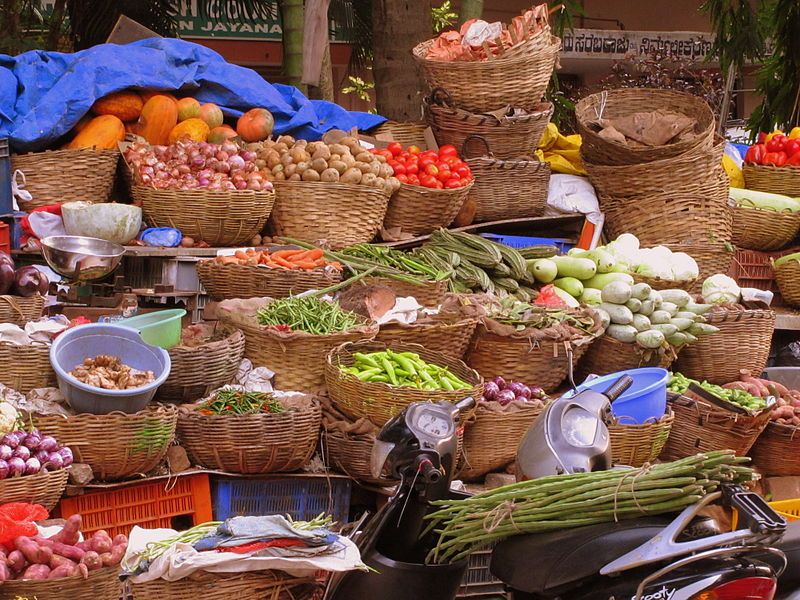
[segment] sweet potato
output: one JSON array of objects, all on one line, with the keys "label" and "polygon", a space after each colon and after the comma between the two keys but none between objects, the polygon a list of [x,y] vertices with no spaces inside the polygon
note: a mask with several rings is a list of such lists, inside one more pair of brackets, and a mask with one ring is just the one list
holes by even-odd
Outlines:
[{"label": "sweet potato", "polygon": [[18,550],[13,550],[15,551],[10,552],[7,559],[7,563],[13,572],[17,573],[21,573],[27,566],[27,561],[22,553]]},{"label": "sweet potato", "polygon": [[77,570],[75,574],[80,574],[84,579],[88,579],[89,574],[89,570],[87,566],[82,563],[77,566]]},{"label": "sweet potato", "polygon": [[754,395],[761,397],[765,397],[769,395],[769,391],[766,385],[765,386],[759,378],[753,377],[750,371],[743,368],[740,372],[740,380],[745,383],[755,385],[759,391]]},{"label": "sweet potato", "polygon": [[85,551],[75,546],[68,545],[45,538],[34,538],[34,540],[44,547],[50,548],[53,552],[55,554],[62,556],[75,562],[79,562],[83,557]]},{"label": "sweet potato", "polygon": [[84,552],[92,549],[89,541],[87,540],[76,543],[73,547],[77,548]]},{"label": "sweet potato", "polygon": [[103,560],[104,566],[108,566],[115,565],[119,564],[124,556],[127,549],[127,541],[126,543],[114,545],[111,552],[103,554],[102,556],[108,555],[109,564],[106,564],[106,559]]},{"label": "sweet potato", "polygon": [[47,565],[41,564],[33,564],[24,571],[19,579],[26,580],[43,580],[47,578],[51,570]]},{"label": "sweet potato", "polygon": [[23,555],[28,562],[32,564],[48,564],[50,559],[52,556],[52,550],[46,548],[47,552],[43,552],[43,548],[31,538],[23,536],[19,536],[14,541],[16,547]]},{"label": "sweet potato", "polygon": [[80,538],[79,536],[82,525],[82,520],[80,514],[76,514],[69,517],[61,531],[48,538],[54,541],[68,545],[74,545],[78,543]]},{"label": "sweet potato", "polygon": [[65,565],[73,567],[73,570],[78,564],[74,561],[64,557],[57,554],[54,554],[49,564],[51,569],[55,569],[61,566]]},{"label": "sweet potato", "polygon": [[77,567],[73,564],[71,565],[67,564],[63,564],[51,570],[47,578],[49,579],[53,579],[69,577],[75,574]]},{"label": "sweet potato", "polygon": [[91,550],[99,554],[112,551],[113,542],[108,533],[104,530],[98,530],[92,537],[90,541]]},{"label": "sweet potato", "polygon": [[0,583],[9,580],[13,578],[12,572],[8,566],[5,562],[0,562]]},{"label": "sweet potato", "polygon": [[86,565],[89,571],[100,569],[103,565],[100,556],[97,552],[93,551],[87,551],[81,561],[81,565],[82,564]]}]

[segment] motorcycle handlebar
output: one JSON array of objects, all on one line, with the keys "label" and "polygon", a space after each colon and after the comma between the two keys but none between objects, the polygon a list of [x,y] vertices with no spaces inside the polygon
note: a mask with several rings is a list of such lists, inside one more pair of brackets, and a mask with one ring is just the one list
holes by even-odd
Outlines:
[{"label": "motorcycle handlebar", "polygon": [[633,379],[627,375],[623,375],[618,379],[603,393],[612,403],[620,397],[633,383]]},{"label": "motorcycle handlebar", "polygon": [[417,457],[417,469],[426,483],[436,483],[440,480],[442,475],[439,469],[434,466],[430,459],[424,456]]},{"label": "motorcycle handlebar", "polygon": [[469,396],[461,400],[455,404],[455,408],[460,412],[463,412],[472,408],[476,405],[476,401],[473,397]]}]

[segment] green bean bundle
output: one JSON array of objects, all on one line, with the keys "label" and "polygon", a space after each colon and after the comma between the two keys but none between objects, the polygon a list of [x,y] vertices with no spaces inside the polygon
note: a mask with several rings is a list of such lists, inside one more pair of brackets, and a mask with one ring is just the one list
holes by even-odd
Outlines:
[{"label": "green bean bundle", "polygon": [[463,389],[469,389],[473,386],[451,373],[448,368],[428,363],[417,354],[412,352],[397,352],[387,349],[386,351],[369,353],[353,353],[354,365],[350,367],[340,365],[340,371],[352,375],[365,382],[379,382],[397,386],[411,387],[423,390],[444,390],[451,391]]},{"label": "green bean bundle", "polygon": [[349,330],[364,324],[363,318],[352,312],[343,310],[338,303],[325,301],[313,296],[305,297],[292,297],[274,300],[257,311],[257,319],[260,324],[273,327],[279,330],[292,331],[301,331],[316,335],[322,335]]}]

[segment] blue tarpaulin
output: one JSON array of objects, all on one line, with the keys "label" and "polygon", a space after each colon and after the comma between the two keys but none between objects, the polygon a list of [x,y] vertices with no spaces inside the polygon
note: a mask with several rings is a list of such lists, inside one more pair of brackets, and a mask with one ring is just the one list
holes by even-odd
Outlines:
[{"label": "blue tarpaulin", "polygon": [[220,106],[227,116],[236,116],[253,107],[268,108],[275,117],[275,134],[287,133],[309,140],[317,139],[325,132],[333,128],[348,130],[354,127],[364,130],[378,125],[386,119],[373,114],[348,111],[333,103],[307,99],[298,89],[291,86],[269,83],[253,70],[228,63],[217,53],[203,46],[177,39],[153,38],[124,45],[104,44],[73,54],[33,51],[14,57],[0,54],[0,138],[9,137],[12,145],[17,152],[38,150],[48,147],[70,130],[98,99],[110,93],[130,88],[170,90],[192,95],[201,102],[212,102]]}]

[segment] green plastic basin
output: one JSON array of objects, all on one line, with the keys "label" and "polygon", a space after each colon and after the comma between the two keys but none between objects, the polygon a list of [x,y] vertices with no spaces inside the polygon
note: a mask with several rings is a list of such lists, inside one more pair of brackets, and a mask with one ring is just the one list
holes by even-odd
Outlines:
[{"label": "green plastic basin", "polygon": [[185,309],[169,309],[139,315],[123,320],[118,324],[138,331],[145,342],[150,345],[168,349],[180,343],[182,327],[182,318],[187,314]]}]

